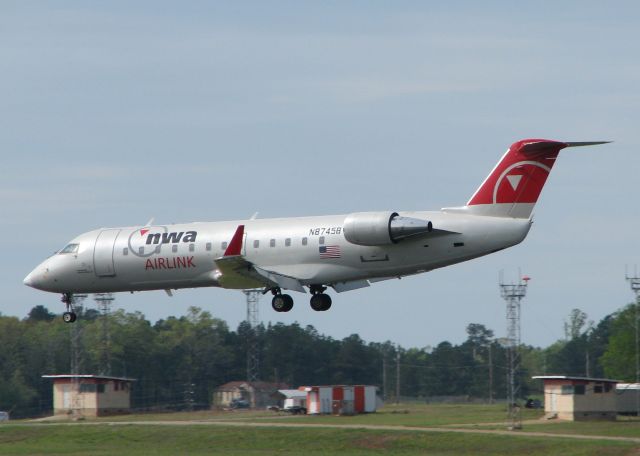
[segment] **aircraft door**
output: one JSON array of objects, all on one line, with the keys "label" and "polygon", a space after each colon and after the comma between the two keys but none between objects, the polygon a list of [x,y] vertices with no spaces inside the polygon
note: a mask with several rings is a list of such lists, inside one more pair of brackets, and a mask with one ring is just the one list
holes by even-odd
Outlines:
[{"label": "aircraft door", "polygon": [[114,265],[114,247],[116,239],[121,230],[118,229],[102,230],[96,240],[94,251],[94,270],[97,277],[110,277],[116,275]]}]

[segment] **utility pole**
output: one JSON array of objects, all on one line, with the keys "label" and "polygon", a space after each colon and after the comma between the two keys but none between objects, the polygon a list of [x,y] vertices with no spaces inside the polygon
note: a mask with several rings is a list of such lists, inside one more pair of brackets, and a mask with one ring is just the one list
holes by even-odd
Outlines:
[{"label": "utility pole", "polygon": [[526,294],[529,277],[525,276],[520,278],[517,284],[508,284],[504,283],[501,276],[499,285],[502,297],[506,303],[506,311],[507,329],[506,346],[508,366],[507,367],[507,400],[508,404],[507,413],[507,426],[509,430],[522,429],[521,408],[517,403],[520,387],[518,381],[518,373],[520,360],[519,351],[521,339],[521,324],[520,319],[521,301]]},{"label": "utility pole", "polygon": [[489,372],[489,404],[493,404],[493,366],[492,345],[493,341],[491,339],[488,346],[488,350]]},{"label": "utility pole", "polygon": [[259,349],[256,331],[260,322],[259,317],[259,300],[261,291],[256,289],[248,289],[243,291],[246,297],[246,301],[247,307],[246,312],[246,320],[249,326],[247,345],[247,382],[251,383],[258,381],[259,369]]},{"label": "utility pole", "polygon": [[640,277],[637,272],[630,276],[626,274],[626,280],[628,281],[632,291],[635,295],[634,318],[635,340],[635,360],[636,404],[636,416],[640,416],[640,388],[640,363]]},{"label": "utility pole", "polygon": [[399,346],[397,346],[396,349],[396,404],[399,404],[400,400],[400,353]]},{"label": "utility pole", "polygon": [[386,348],[383,352],[382,367],[382,372],[383,394],[383,400],[385,400],[388,398],[387,385],[387,357]]}]

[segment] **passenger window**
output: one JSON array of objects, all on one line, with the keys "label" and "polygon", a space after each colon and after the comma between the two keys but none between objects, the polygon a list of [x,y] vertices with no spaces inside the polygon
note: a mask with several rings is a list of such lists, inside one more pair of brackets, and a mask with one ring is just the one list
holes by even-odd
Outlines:
[{"label": "passenger window", "polygon": [[307,237],[303,237],[302,240],[302,245],[306,246],[308,242],[308,238]]},{"label": "passenger window", "polygon": [[178,246],[176,245],[172,245],[172,252],[175,253],[178,251]]},{"label": "passenger window", "polygon": [[145,252],[145,250],[143,246],[140,246],[138,250],[140,255],[143,255]]},{"label": "passenger window", "polygon": [[221,248],[222,250],[226,250],[228,245],[228,241],[227,243],[226,241],[221,243]]},{"label": "passenger window", "polygon": [[123,248],[123,255],[126,256],[128,255],[128,248]]},{"label": "passenger window", "polygon": [[189,246],[189,250],[190,252],[194,252],[195,248],[195,244],[190,244]]},{"label": "passenger window", "polygon": [[270,242],[270,247],[275,247],[276,245],[276,241],[275,239],[271,239]]},{"label": "passenger window", "polygon": [[319,244],[322,245],[325,243],[325,238],[324,236],[320,236],[319,239]]},{"label": "passenger window", "polygon": [[62,254],[67,254],[72,253],[74,254],[78,252],[79,244],[69,244],[63,248],[59,253]]},{"label": "passenger window", "polygon": [[206,245],[206,249],[207,251],[211,251],[212,247],[212,246],[211,242],[207,242]]},{"label": "passenger window", "polygon": [[285,246],[287,247],[291,246],[291,238],[286,238],[285,241]]},{"label": "passenger window", "polygon": [[259,240],[254,240],[253,245],[254,248],[259,248]]}]

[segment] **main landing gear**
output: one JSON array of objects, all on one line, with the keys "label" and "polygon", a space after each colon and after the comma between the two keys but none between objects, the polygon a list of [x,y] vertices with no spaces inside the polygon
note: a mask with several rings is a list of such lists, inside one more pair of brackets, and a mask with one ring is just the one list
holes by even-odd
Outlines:
[{"label": "main landing gear", "polygon": [[290,295],[286,294],[282,294],[280,288],[275,288],[271,290],[273,295],[272,302],[272,308],[277,312],[289,312],[293,307],[294,303],[293,299]]},{"label": "main landing gear", "polygon": [[309,288],[312,294],[313,295],[310,300],[310,304],[311,308],[315,311],[327,311],[331,307],[332,301],[329,295],[325,294],[326,287],[319,285],[313,285]]},{"label": "main landing gear", "polygon": [[[331,297],[324,293],[326,287],[319,285],[311,285],[310,290],[312,294],[310,301],[311,308],[316,311],[326,311],[331,307],[332,303]],[[277,312],[288,312],[293,308],[294,302],[292,297],[287,294],[283,294],[280,288],[274,288],[270,289],[265,289],[263,293],[267,293],[270,290],[273,295],[272,302],[272,308]]]},{"label": "main landing gear", "polygon": [[73,304],[73,297],[72,293],[63,293],[61,300],[66,306],[66,310],[62,316],[64,323],[72,323],[77,320],[77,316],[74,311]]}]

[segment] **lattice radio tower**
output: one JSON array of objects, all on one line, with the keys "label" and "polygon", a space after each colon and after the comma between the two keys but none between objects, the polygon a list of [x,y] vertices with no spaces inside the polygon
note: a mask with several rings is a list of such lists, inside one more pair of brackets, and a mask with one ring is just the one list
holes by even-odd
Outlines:
[{"label": "lattice radio tower", "polygon": [[249,326],[247,345],[247,382],[254,382],[258,380],[259,368],[259,351],[258,340],[256,332],[260,322],[259,317],[259,298],[263,291],[255,289],[242,290],[246,297],[247,311],[246,320]]},{"label": "lattice radio tower", "polygon": [[[627,272],[625,276],[636,298],[634,313],[635,345],[635,376],[636,388],[640,388],[640,276],[638,276],[637,267],[635,273],[630,277]],[[640,390],[636,389],[636,416],[640,416]]]},{"label": "lattice radio tower", "polygon": [[101,317],[101,358],[100,363],[101,375],[111,375],[111,343],[109,327],[109,317],[111,305],[114,299],[111,293],[99,293],[94,295],[94,299],[97,304]]},{"label": "lattice radio tower", "polygon": [[517,376],[519,370],[520,362],[519,349],[521,341],[521,322],[520,318],[521,312],[521,300],[525,297],[528,283],[530,278],[526,276],[520,278],[517,284],[505,284],[501,276],[499,286],[501,291],[501,295],[506,303],[507,337],[506,336],[507,368],[507,425],[509,430],[522,429],[521,408],[517,402],[519,397],[520,387]]},{"label": "lattice radio tower", "polygon": [[[82,351],[81,342],[83,329],[80,323],[78,322],[69,325],[70,337],[70,373],[77,376],[72,377],[72,386],[74,393],[71,395],[72,399],[72,415],[75,419],[81,417],[84,406],[82,398],[83,397],[80,393],[80,381],[77,375],[80,374],[82,369]],[[78,314],[82,314],[84,301],[87,295],[81,294],[73,294],[72,299],[73,307]]]}]

